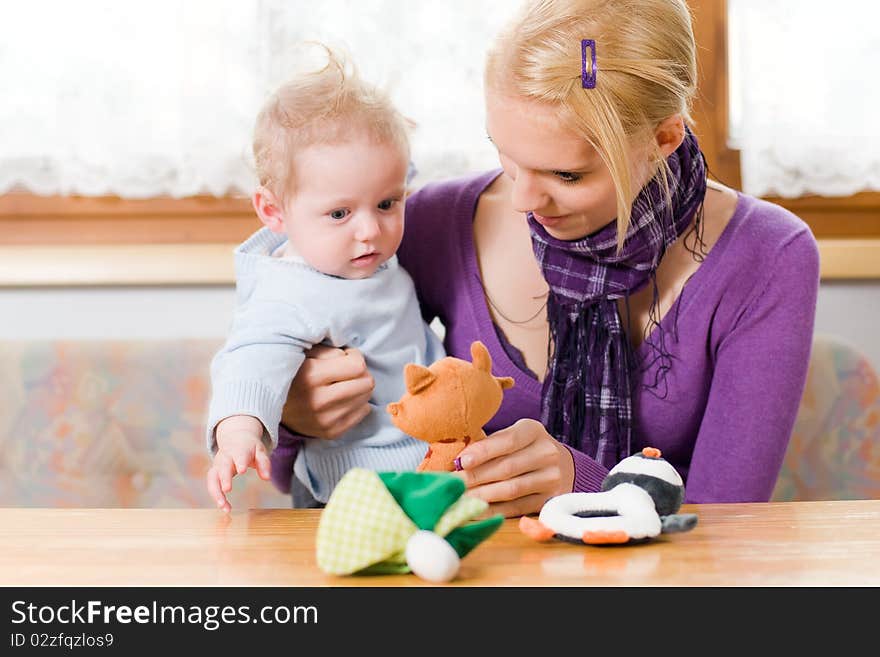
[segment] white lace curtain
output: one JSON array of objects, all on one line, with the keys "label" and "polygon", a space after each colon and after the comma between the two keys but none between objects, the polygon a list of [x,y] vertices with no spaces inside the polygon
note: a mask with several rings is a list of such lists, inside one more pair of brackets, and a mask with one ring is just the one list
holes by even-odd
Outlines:
[{"label": "white lace curtain", "polygon": [[741,150],[743,189],[751,194],[793,197],[811,193],[833,196],[847,195],[866,190],[880,190],[880,84],[877,73],[880,57],[880,5],[872,0],[797,0],[728,0],[730,25],[731,121],[732,145]]},{"label": "white lace curtain", "polygon": [[[249,145],[253,118],[267,92],[285,77],[294,62],[296,42],[315,38],[347,49],[365,76],[389,88],[397,104],[419,124],[413,139],[418,182],[496,166],[496,156],[485,138],[481,78],[483,55],[492,36],[519,5],[511,0],[148,0],[4,0],[0,5],[0,193],[19,188],[42,194],[118,195],[130,198],[247,192],[253,182]],[[728,0],[730,15],[731,114],[734,145],[742,151],[743,189],[756,195],[847,195],[863,189],[880,189],[880,86],[875,75],[880,49],[880,6],[870,0],[837,0],[832,9],[820,0]]]},{"label": "white lace curtain", "polygon": [[366,78],[388,88],[400,108],[419,125],[413,136],[414,161],[424,181],[497,166],[497,158],[485,136],[481,78],[484,53],[492,36],[518,7],[512,0],[445,0],[438,2],[403,0],[94,0],[2,0],[0,15],[0,193],[19,188],[39,194],[117,195],[128,198],[248,192],[253,183],[249,141],[255,114],[269,91],[287,75],[300,51],[293,47],[302,40],[321,40],[346,50]]}]

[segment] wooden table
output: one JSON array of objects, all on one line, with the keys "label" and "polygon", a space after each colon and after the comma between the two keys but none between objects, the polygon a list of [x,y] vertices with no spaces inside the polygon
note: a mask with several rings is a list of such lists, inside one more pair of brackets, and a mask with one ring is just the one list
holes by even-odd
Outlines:
[{"label": "wooden table", "polygon": [[[500,530],[463,560],[460,575],[451,586],[880,586],[880,500],[854,501],[740,504],[685,505],[681,511],[698,513],[698,526],[689,533],[665,535],[645,544],[612,547],[580,546],[561,542],[537,543],[519,533],[515,520],[507,520]],[[0,509],[0,586],[419,586],[427,583],[412,575],[334,578],[316,568],[314,539],[320,511],[274,510],[237,511],[228,517],[214,510],[138,509]]]}]

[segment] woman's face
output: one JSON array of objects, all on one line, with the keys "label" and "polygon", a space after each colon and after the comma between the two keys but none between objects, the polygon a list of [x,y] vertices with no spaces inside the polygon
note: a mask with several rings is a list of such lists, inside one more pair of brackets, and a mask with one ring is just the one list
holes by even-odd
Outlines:
[{"label": "woman's face", "polygon": [[[512,202],[514,210],[525,213],[532,212],[536,220],[543,225],[551,236],[563,240],[577,240],[595,232],[613,221],[617,215],[617,202],[615,186],[610,171],[594,148],[579,135],[562,124],[557,114],[548,105],[490,91],[487,95],[487,129],[489,137],[497,149],[504,172],[513,181]],[[633,179],[636,186],[644,174]],[[635,153],[630,153],[633,162],[638,161]]]}]

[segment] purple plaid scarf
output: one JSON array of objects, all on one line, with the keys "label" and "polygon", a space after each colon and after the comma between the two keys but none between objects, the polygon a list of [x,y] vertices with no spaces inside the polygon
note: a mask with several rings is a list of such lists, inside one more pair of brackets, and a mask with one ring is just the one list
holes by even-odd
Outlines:
[{"label": "purple plaid scarf", "polygon": [[[543,386],[542,421],[550,434],[562,442],[582,451],[609,468],[631,453],[632,399],[638,360],[620,319],[616,299],[627,298],[651,281],[666,248],[686,231],[706,194],[706,164],[693,134],[688,129],[682,145],[667,159],[672,175],[668,177],[671,207],[658,175],[647,184],[635,199],[623,249],[617,253],[616,221],[582,239],[571,241],[556,240],[529,214],[533,249],[550,289],[547,310],[552,349]],[[652,311],[658,300],[656,291]]]}]

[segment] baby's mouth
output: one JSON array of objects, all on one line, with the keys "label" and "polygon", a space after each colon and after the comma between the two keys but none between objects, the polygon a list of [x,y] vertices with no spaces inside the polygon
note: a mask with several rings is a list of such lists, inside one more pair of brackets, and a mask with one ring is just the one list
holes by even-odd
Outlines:
[{"label": "baby's mouth", "polygon": [[359,266],[365,266],[371,264],[380,257],[378,252],[371,252],[357,257],[351,260],[352,264]]}]

